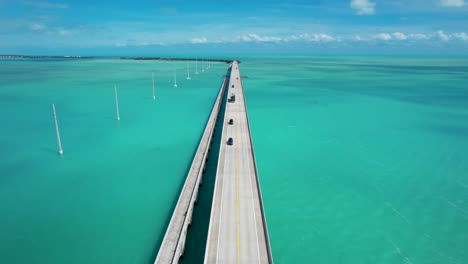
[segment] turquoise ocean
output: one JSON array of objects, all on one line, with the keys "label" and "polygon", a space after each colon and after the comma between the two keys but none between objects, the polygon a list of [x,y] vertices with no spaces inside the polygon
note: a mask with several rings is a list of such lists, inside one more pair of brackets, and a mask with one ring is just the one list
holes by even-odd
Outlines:
[{"label": "turquoise ocean", "polygon": [[[276,263],[425,264],[468,264],[468,58],[386,57],[252,57],[240,58],[243,80],[274,259]],[[227,64],[217,63],[205,73],[193,76],[194,65],[190,64],[192,80],[186,81],[186,62],[139,61],[106,59],[76,60],[0,60],[0,263],[152,263],[157,251],[226,69]],[[64,155],[58,156],[52,108],[52,103],[56,104]],[[114,83],[118,86],[121,121],[115,121]],[[156,102],[151,99],[151,72],[156,80]],[[177,67],[178,87],[173,87],[173,69]]]}]

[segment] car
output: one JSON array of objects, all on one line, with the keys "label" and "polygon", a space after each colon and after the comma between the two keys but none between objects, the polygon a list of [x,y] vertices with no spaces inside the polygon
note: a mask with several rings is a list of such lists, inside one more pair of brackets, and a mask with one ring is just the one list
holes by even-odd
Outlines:
[{"label": "car", "polygon": [[228,124],[231,125],[235,124],[234,123],[234,120],[233,119],[229,119],[229,120]]},{"label": "car", "polygon": [[230,86],[233,88],[234,88],[234,85]]},{"label": "car", "polygon": [[227,144],[228,145],[233,145],[233,139],[231,136],[229,139],[228,137]]}]

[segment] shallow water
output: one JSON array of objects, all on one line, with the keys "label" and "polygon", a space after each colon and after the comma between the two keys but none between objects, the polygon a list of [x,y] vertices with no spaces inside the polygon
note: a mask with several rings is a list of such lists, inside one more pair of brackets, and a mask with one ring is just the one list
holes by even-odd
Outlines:
[{"label": "shallow water", "polygon": [[[185,62],[175,63],[164,62],[111,60],[0,61],[0,125],[0,258],[3,263],[152,263],[154,259],[194,153],[227,68],[226,64],[218,64],[202,75],[193,76],[191,81],[186,80]],[[52,103],[56,104],[64,152],[63,158],[58,155],[52,112]],[[118,85],[121,122],[115,121],[114,83]],[[156,76],[156,102],[152,101],[151,72]],[[175,64],[178,69],[178,88],[173,88],[173,70]]]},{"label": "shallow water", "polygon": [[242,73],[249,76],[244,82],[267,217],[274,258],[279,263],[468,263],[468,174],[468,70],[468,59],[296,57],[273,59],[243,59]]},{"label": "shallow water", "polygon": [[[302,57],[255,58],[241,58],[241,73],[246,76],[244,86],[275,263],[442,263],[468,263],[468,154],[468,59],[438,58]],[[178,63],[179,88],[172,88],[172,63],[163,62],[106,60],[50,61],[0,61],[0,204],[0,258],[4,263],[152,263],[218,90],[227,66],[222,64],[189,82],[183,79],[185,63]],[[56,103],[65,155],[58,157],[51,106]],[[119,86],[121,121],[116,122],[113,89],[114,82]],[[151,100],[151,71],[156,73],[156,103]]]}]

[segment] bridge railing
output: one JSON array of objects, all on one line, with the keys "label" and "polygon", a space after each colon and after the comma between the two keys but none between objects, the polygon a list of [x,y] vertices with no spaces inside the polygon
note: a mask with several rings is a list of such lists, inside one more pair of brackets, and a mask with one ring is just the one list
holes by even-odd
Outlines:
[{"label": "bridge railing", "polygon": [[[273,259],[271,250],[271,246],[269,236],[263,201],[260,184],[259,180],[259,176],[258,172],[256,159],[252,137],[249,120],[247,108],[247,105],[245,97],[244,89],[242,89],[243,96],[244,100],[245,110],[246,114],[249,133],[249,135],[251,146],[251,151],[253,156],[253,160],[255,171],[256,180],[257,186],[257,190],[259,194],[260,207],[262,216],[263,229],[264,229],[266,245],[269,263],[273,263]],[[242,86],[242,88],[244,88],[241,76],[239,78]],[[240,76],[240,69],[239,71],[239,76]]]}]

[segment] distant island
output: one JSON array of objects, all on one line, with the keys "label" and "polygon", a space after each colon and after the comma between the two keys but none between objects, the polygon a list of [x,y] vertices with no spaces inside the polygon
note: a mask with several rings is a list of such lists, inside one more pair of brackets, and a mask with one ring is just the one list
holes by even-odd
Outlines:
[{"label": "distant island", "polygon": [[[0,55],[0,59],[95,59],[99,58],[100,59],[110,59],[133,60],[151,60],[174,61],[194,61],[217,62],[231,63],[235,60],[230,59],[206,59],[184,58],[179,58],[157,57],[110,57],[88,56],[55,56],[33,55]],[[238,63],[241,63],[237,59]]]},{"label": "distant island", "polygon": [[95,58],[97,57],[87,56],[46,56],[26,55],[0,55],[0,59],[86,59]]},{"label": "distant island", "polygon": [[[122,57],[119,59],[123,59],[142,60],[155,60],[174,61],[194,61],[198,60],[199,61],[218,62],[232,63],[235,60],[229,59],[206,59],[184,58],[174,58],[156,57]],[[241,62],[237,60],[239,63]]]}]

